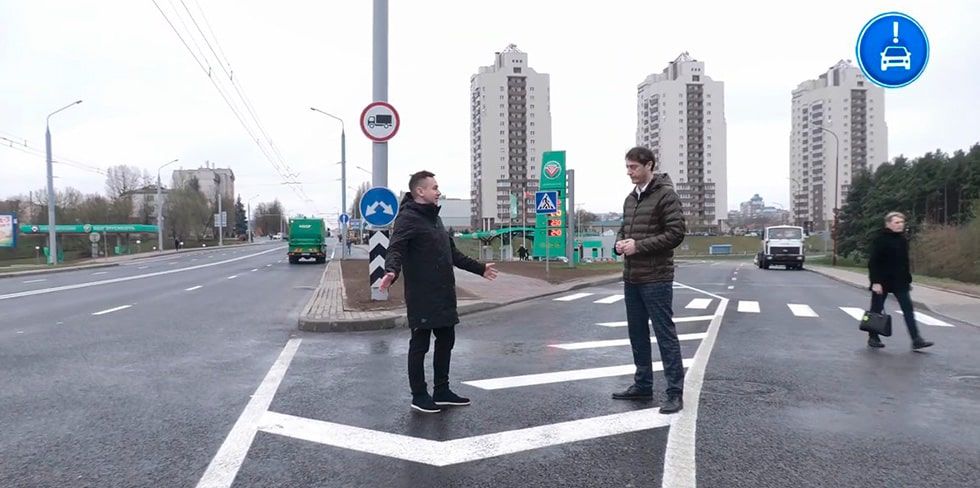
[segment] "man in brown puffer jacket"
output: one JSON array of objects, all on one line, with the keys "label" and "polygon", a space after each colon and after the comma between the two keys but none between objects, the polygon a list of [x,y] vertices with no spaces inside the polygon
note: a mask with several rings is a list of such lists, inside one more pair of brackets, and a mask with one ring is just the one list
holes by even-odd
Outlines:
[{"label": "man in brown puffer jacket", "polygon": [[634,384],[624,391],[613,393],[613,399],[644,400],[653,398],[653,376],[649,323],[652,323],[667,381],[667,398],[660,408],[661,413],[672,413],[683,409],[683,394],[684,372],[680,347],[675,326],[672,320],[672,287],[674,276],[673,249],[683,242],[686,229],[680,200],[668,175],[664,173],[654,173],[655,156],[648,148],[635,147],[626,154],[627,173],[635,186],[625,200],[622,226],[619,231],[616,244],[616,253],[625,255],[624,276],[624,290],[629,335],[636,369]]}]

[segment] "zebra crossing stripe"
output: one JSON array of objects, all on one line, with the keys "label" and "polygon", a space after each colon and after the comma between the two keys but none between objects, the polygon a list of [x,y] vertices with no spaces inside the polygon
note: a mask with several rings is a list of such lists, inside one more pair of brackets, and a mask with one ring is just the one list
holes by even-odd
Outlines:
[{"label": "zebra crossing stripe", "polygon": [[587,297],[593,295],[593,293],[588,293],[582,292],[584,293],[577,293],[553,299],[556,301],[564,301],[564,302],[577,300],[581,298]]},{"label": "zebra crossing stripe", "polygon": [[[916,311],[914,313],[916,321],[922,323],[926,325],[934,326],[949,327],[954,327],[953,325],[938,319]],[[899,315],[903,313],[900,311],[896,311]]]},{"label": "zebra crossing stripe", "polygon": [[863,309],[856,307],[838,307],[843,311],[856,320],[862,320],[865,312]]},{"label": "zebra crossing stripe", "polygon": [[739,300],[737,311],[745,313],[760,313],[760,307],[758,301],[747,301]]},{"label": "zebra crossing stripe", "polygon": [[614,295],[598,300],[594,301],[593,303],[600,304],[612,304],[624,299],[624,295],[620,294],[616,294],[618,295]]},{"label": "zebra crossing stripe", "polygon": [[[578,350],[598,348],[622,346],[630,345],[629,339],[618,339],[614,340],[592,341],[586,342],[570,343],[549,345],[549,347],[567,350]],[[707,333],[693,333],[689,334],[678,334],[678,341],[700,340],[706,337]],[[651,343],[657,343],[655,336],[650,338]]]},{"label": "zebra crossing stripe", "polygon": [[698,309],[703,310],[707,309],[713,299],[703,298],[696,298],[691,300],[691,302],[684,308],[693,309]]},{"label": "zebra crossing stripe", "polygon": [[[580,380],[630,375],[635,374],[636,366],[632,364],[627,365],[573,370],[505,377],[471,381],[464,381],[463,384],[486,390],[494,390],[557,383]],[[663,371],[663,363],[658,361],[652,363],[653,371]],[[693,363],[693,359],[683,359],[683,365],[686,369]]]},{"label": "zebra crossing stripe", "polygon": [[787,304],[787,305],[795,316],[802,317],[818,317],[818,315],[812,308],[807,305],[803,304]]},{"label": "zebra crossing stripe", "polygon": [[[707,315],[703,316],[677,317],[673,317],[672,321],[675,323],[695,322],[711,320],[715,316],[711,315]],[[597,325],[607,327],[625,327],[628,325],[627,321],[618,321],[614,322],[602,322],[595,324]]]}]

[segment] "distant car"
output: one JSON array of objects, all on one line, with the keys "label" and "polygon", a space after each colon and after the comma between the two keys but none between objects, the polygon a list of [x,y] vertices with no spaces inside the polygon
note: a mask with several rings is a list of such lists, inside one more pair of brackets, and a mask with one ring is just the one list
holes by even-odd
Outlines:
[{"label": "distant car", "polygon": [[888,46],[881,52],[881,70],[886,72],[889,67],[903,67],[907,70],[911,70],[911,54],[905,46]]},{"label": "distant car", "polygon": [[274,240],[281,240],[283,239],[283,235],[281,232],[273,235],[272,238]]}]

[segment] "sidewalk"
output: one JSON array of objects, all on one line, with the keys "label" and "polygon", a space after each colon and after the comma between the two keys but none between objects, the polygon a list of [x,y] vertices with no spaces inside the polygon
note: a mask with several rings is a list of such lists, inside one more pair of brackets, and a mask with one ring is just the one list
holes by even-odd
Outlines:
[{"label": "sidewalk", "polygon": [[[344,309],[345,295],[339,262],[331,261],[327,266],[319,285],[310,301],[299,316],[299,329],[311,332],[340,332],[377,330],[407,326],[406,310],[402,308],[396,310],[363,312]],[[544,281],[511,274],[498,274],[497,279],[491,282],[471,273],[457,269],[455,275],[458,286],[478,296],[477,300],[459,300],[458,309],[460,315],[474,313],[585,287],[621,281],[621,273],[617,272],[611,275],[572,281],[558,285],[553,285]]]},{"label": "sidewalk", "polygon": [[[980,327],[980,298],[956,291],[947,290],[913,282],[912,298],[914,306],[933,312],[976,326]],[[809,265],[806,269],[843,283],[851,285],[864,290],[868,289],[868,279],[866,274],[852,271],[817,265]]]},{"label": "sidewalk", "polygon": [[159,252],[150,251],[136,254],[114,256],[107,258],[91,258],[78,261],[70,265],[65,265],[52,268],[38,268],[19,271],[0,271],[0,279],[11,277],[19,277],[73,271],[77,270],[92,269],[118,266],[122,263],[143,259],[199,251],[222,249],[244,246],[254,246],[262,243],[256,242],[244,244],[231,244],[220,247],[215,246],[207,247],[184,248],[179,251],[173,250],[166,250]]}]

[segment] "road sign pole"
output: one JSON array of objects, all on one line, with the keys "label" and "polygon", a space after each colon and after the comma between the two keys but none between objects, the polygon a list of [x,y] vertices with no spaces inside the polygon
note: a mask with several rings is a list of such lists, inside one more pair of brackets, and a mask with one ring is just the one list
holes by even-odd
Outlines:
[{"label": "road sign pole", "polygon": [[[388,0],[373,0],[373,97],[374,101],[388,101]],[[388,187],[388,147],[386,143],[374,142],[373,146],[372,173],[372,182],[374,187]]]},{"label": "road sign pole", "polygon": [[568,268],[575,268],[575,254],[577,254],[577,249],[574,243],[575,231],[574,219],[567,213],[570,208],[574,212],[574,170],[566,170],[567,177],[566,206],[564,215],[568,234],[566,237],[566,255],[568,259]]}]

